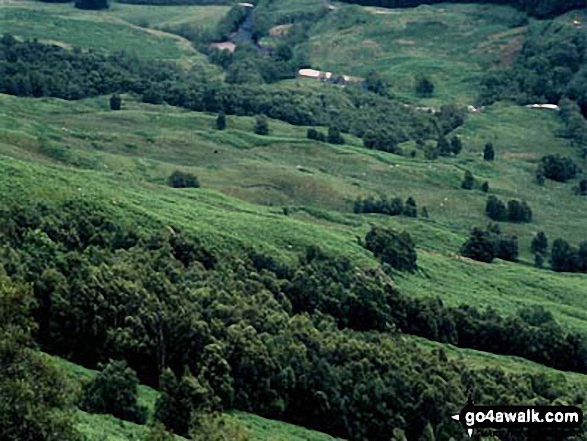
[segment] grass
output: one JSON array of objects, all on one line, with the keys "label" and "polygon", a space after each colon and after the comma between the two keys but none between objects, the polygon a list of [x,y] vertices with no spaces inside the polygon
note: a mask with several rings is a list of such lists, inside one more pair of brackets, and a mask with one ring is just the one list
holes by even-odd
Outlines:
[{"label": "grass", "polygon": [[75,46],[87,49],[114,51],[124,51],[145,59],[177,60],[188,66],[199,68],[210,76],[216,77],[220,75],[219,69],[210,63],[204,55],[196,51],[185,38],[158,29],[144,28],[137,25],[163,25],[168,21],[178,20],[187,11],[187,20],[200,23],[212,23],[220,17],[224,8],[216,6],[202,7],[165,7],[115,4],[109,11],[88,11],[76,9],[71,3],[47,3],[26,0],[15,2],[0,2],[0,27],[3,33],[10,33],[22,39],[37,39],[44,42],[69,47]]},{"label": "grass", "polygon": [[308,46],[313,64],[316,68],[344,74],[364,76],[372,69],[376,69],[390,80],[393,92],[415,100],[419,98],[414,94],[415,78],[419,75],[427,76],[432,79],[436,87],[434,97],[422,101],[430,105],[453,102],[465,105],[474,104],[477,92],[476,86],[485,69],[509,60],[511,53],[519,47],[524,15],[508,7],[473,4],[461,5],[442,4],[432,6],[426,5],[415,8],[398,9],[362,8],[355,6],[341,5],[313,29],[312,37]]}]

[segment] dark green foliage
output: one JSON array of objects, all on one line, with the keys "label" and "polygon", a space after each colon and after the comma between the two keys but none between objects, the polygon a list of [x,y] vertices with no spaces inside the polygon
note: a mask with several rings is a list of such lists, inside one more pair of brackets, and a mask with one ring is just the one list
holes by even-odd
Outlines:
[{"label": "dark green foliage", "polygon": [[410,196],[406,201],[405,205],[404,206],[403,214],[408,217],[417,217],[417,208],[415,200]]},{"label": "dark green foliage", "polygon": [[341,134],[339,129],[335,127],[329,127],[326,139],[326,142],[333,144],[341,145],[345,143],[345,141]]},{"label": "dark green foliage", "polygon": [[380,129],[376,131],[370,130],[366,132],[363,138],[363,144],[366,148],[383,151],[391,153],[395,153],[397,149],[398,139],[397,137],[387,130]]},{"label": "dark green foliage", "polygon": [[451,155],[452,151],[451,145],[444,135],[442,135],[437,139],[436,149],[438,152],[440,156],[447,156]]},{"label": "dark green foliage", "polygon": [[199,188],[200,184],[197,177],[190,173],[184,172],[179,170],[175,170],[168,179],[168,186],[175,188]]},{"label": "dark green foliage", "polygon": [[461,249],[461,254],[466,257],[479,261],[487,263],[491,263],[496,258],[516,262],[518,258],[519,251],[517,237],[502,234],[498,224],[488,226],[487,230],[483,230],[479,228],[474,228],[471,232],[469,239],[463,245]]},{"label": "dark green foliage", "polygon": [[543,231],[539,231],[534,237],[531,244],[531,250],[533,254],[539,254],[543,256],[546,255],[548,248],[548,240],[546,235]]},{"label": "dark green foliage", "polygon": [[485,161],[493,161],[495,158],[495,153],[494,148],[492,143],[487,143],[484,148],[483,157]]},{"label": "dark green foliage", "polygon": [[190,431],[190,439],[193,441],[253,441],[247,430],[240,423],[230,420],[224,415],[217,413],[199,415],[193,420]]},{"label": "dark green foliage", "polygon": [[474,176],[471,172],[467,170],[465,172],[463,180],[461,184],[461,188],[468,190],[469,190],[473,189],[475,182]]},{"label": "dark green foliage", "polygon": [[393,199],[389,200],[385,197],[377,199],[370,197],[365,199],[358,198],[354,203],[354,213],[358,214],[363,213],[367,214],[372,213],[384,214],[390,216],[394,216],[403,215],[411,217],[417,217],[417,209],[416,202],[411,196],[407,199],[405,206],[400,197],[394,197]]},{"label": "dark green foliage", "polygon": [[495,221],[526,222],[532,222],[532,211],[528,204],[524,201],[512,200],[508,201],[507,207],[498,197],[492,195],[488,197],[485,212],[489,218]]},{"label": "dark green foliage", "polygon": [[428,210],[426,206],[423,206],[421,210],[421,216],[424,218],[429,218],[429,215]]},{"label": "dark green foliage", "polygon": [[120,110],[121,110],[122,100],[119,94],[113,94],[110,98],[109,102],[110,106],[110,109],[115,111]]},{"label": "dark green foliage", "polygon": [[171,433],[166,430],[164,425],[160,423],[154,423],[156,424],[150,425],[149,430],[147,434],[141,441],[175,441],[175,436]]},{"label": "dark green foliage", "polygon": [[461,254],[465,257],[471,258],[471,259],[487,263],[491,263],[495,259],[494,245],[494,241],[490,233],[478,228],[472,230],[469,238],[465,243],[461,249]]},{"label": "dark green foliage", "polygon": [[385,96],[388,92],[389,86],[388,82],[375,70],[371,70],[365,77],[365,86],[368,90],[377,94]]},{"label": "dark green foliage", "polygon": [[577,250],[572,247],[569,243],[564,240],[559,238],[553,242],[551,253],[551,269],[558,272],[573,272],[577,271],[578,267],[577,263],[578,259]]},{"label": "dark green foliage", "polygon": [[508,220],[511,222],[532,222],[532,212],[528,204],[524,201],[521,202],[517,200],[509,200],[508,203]]},{"label": "dark green foliage", "polygon": [[544,186],[545,182],[545,176],[543,167],[541,167],[539,166],[535,174],[536,180],[538,185],[543,186]]},{"label": "dark green foliage", "polygon": [[372,252],[382,262],[387,264],[399,271],[413,272],[417,270],[417,254],[415,249],[415,245],[409,234],[405,232],[400,233],[396,231],[389,229],[372,228],[365,238],[365,247]]},{"label": "dark green foliage", "polygon": [[70,405],[69,386],[62,374],[37,352],[33,350],[31,334],[35,327],[31,314],[35,301],[29,288],[23,285],[12,283],[0,268],[0,439],[4,441],[25,440],[60,441],[66,440],[81,441],[82,437],[74,428],[73,421],[66,408]]},{"label": "dark green foliage", "polygon": [[326,142],[326,136],[321,132],[313,128],[309,128],[307,132],[307,138],[313,140],[319,141],[322,142]]},{"label": "dark green foliage", "polygon": [[582,179],[579,183],[577,187],[575,189],[575,194],[582,196],[587,196],[587,179]]},{"label": "dark green foliage", "polygon": [[216,126],[217,130],[221,130],[221,131],[226,129],[226,115],[222,110],[218,115],[216,121]]},{"label": "dark green foliage", "polygon": [[461,108],[454,105],[446,104],[441,106],[439,111],[434,114],[435,120],[436,118],[437,127],[440,131],[441,134],[446,135],[462,125],[464,123],[466,116],[465,110]]},{"label": "dark green foliage", "polygon": [[110,6],[110,0],[75,0],[75,7],[80,9],[93,10],[99,10],[108,9]]},{"label": "dark green foliage", "polygon": [[489,185],[488,181],[484,181],[481,187],[482,192],[487,193],[489,192]]},{"label": "dark green foliage", "polygon": [[461,138],[457,136],[453,136],[451,139],[451,152],[456,156],[461,152],[463,147]]},{"label": "dark green foliage", "polygon": [[264,115],[258,115],[255,120],[254,130],[254,134],[255,133],[259,135],[268,135],[269,133],[269,127],[267,119],[268,118]]},{"label": "dark green foliage", "polygon": [[431,97],[434,93],[435,87],[433,82],[429,78],[425,77],[421,77],[416,79],[416,84],[415,88],[416,94],[422,97]]},{"label": "dark green foliage", "polygon": [[191,419],[199,413],[206,413],[214,410],[217,406],[214,399],[213,393],[207,384],[202,384],[201,380],[195,378],[189,372],[178,379],[170,369],[164,371],[161,377],[160,388],[161,394],[156,403],[155,410],[155,419],[160,422],[168,429],[179,435],[184,436],[188,434]]},{"label": "dark green foliage", "polygon": [[575,177],[579,171],[578,166],[569,158],[558,155],[549,155],[542,158],[539,168],[543,171],[544,176],[549,179],[561,182],[564,182]]},{"label": "dark green foliage", "polygon": [[123,361],[111,361],[107,364],[99,366],[101,372],[93,379],[84,385],[80,405],[83,410],[91,413],[110,414],[118,418],[140,424],[145,424],[147,417],[147,409],[140,406],[137,401],[138,395],[138,379],[135,372]]}]

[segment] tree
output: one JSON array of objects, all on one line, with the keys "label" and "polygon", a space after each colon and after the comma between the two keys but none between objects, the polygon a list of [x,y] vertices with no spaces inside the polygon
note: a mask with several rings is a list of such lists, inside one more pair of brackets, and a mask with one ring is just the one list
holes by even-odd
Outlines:
[{"label": "tree", "polygon": [[484,148],[483,157],[485,161],[493,161],[495,157],[495,153],[494,149],[493,144],[489,142],[489,143],[486,144]]},{"label": "tree", "polygon": [[175,441],[175,436],[171,433],[165,430],[165,426],[160,423],[156,423],[151,425],[150,426],[147,434],[142,441]]},{"label": "tree", "polygon": [[421,216],[424,218],[429,218],[429,214],[428,210],[426,206],[423,206],[421,210]]},{"label": "tree", "polygon": [[532,212],[529,206],[525,201],[521,202],[517,200],[510,200],[507,207],[508,213],[508,220],[512,222],[530,222],[532,219]]},{"label": "tree", "polygon": [[481,187],[482,192],[487,193],[489,192],[489,186],[488,181],[484,181]]},{"label": "tree", "polygon": [[583,196],[587,196],[587,179],[582,179],[579,183],[575,190],[575,193],[578,195]]},{"label": "tree", "polygon": [[216,121],[216,128],[221,131],[226,129],[226,115],[224,111],[220,111],[218,114]]},{"label": "tree", "polygon": [[533,254],[540,254],[541,256],[545,256],[547,252],[548,248],[548,240],[546,235],[543,231],[539,231],[534,237],[531,243],[531,250]]},{"label": "tree", "polygon": [[551,267],[553,271],[562,272],[575,272],[577,269],[577,251],[572,248],[569,243],[564,240],[559,238],[554,241],[551,252]]},{"label": "tree", "polygon": [[467,190],[471,190],[474,186],[475,181],[473,175],[469,170],[465,171],[464,178],[461,185],[462,188]]},{"label": "tree", "polygon": [[190,433],[192,441],[252,441],[253,439],[244,426],[235,420],[224,415],[215,413],[209,414],[202,414],[193,419]]},{"label": "tree", "polygon": [[425,77],[421,77],[416,80],[416,94],[422,97],[431,97],[434,93],[435,87],[433,82],[429,78]]},{"label": "tree", "polygon": [[545,177],[552,180],[560,182],[565,182],[570,179],[573,179],[579,172],[579,167],[569,158],[558,155],[549,155],[542,158],[539,168],[544,174]]},{"label": "tree", "polygon": [[367,75],[365,79],[365,85],[366,89],[374,93],[385,96],[388,92],[389,86],[388,82],[375,70],[370,70]]},{"label": "tree", "polygon": [[43,356],[35,351],[31,334],[37,327],[31,317],[32,308],[35,307],[35,299],[29,287],[13,283],[0,268],[0,437],[3,441],[22,440],[61,441],[63,440],[81,441],[83,438],[74,427],[73,417],[67,412],[71,402],[68,383],[60,371]]},{"label": "tree", "polygon": [[486,207],[486,213],[489,218],[495,221],[503,221],[507,220],[508,216],[508,211],[505,204],[499,199],[495,196],[491,195],[487,200]]},{"label": "tree", "polygon": [[405,205],[404,206],[403,214],[408,217],[417,217],[417,208],[415,200],[410,196],[406,201]]},{"label": "tree", "polygon": [[126,362],[122,361],[110,361],[108,364],[100,366],[101,372],[93,379],[86,383],[83,387],[82,397],[80,405],[83,410],[93,413],[106,414],[110,414],[118,418],[140,424],[145,424],[147,417],[147,409],[139,405],[137,400],[138,396],[138,379],[135,372],[127,366]]},{"label": "tree", "polygon": [[395,230],[372,227],[371,231],[365,236],[365,247],[384,263],[388,264],[393,268],[399,271],[413,272],[417,270],[417,255],[413,241],[410,235],[405,232],[399,233]]},{"label": "tree", "polygon": [[254,133],[265,136],[269,134],[269,127],[267,118],[265,115],[261,114],[256,117],[255,122],[254,129]]},{"label": "tree", "polygon": [[190,173],[183,172],[179,170],[175,170],[168,179],[168,183],[170,187],[177,188],[199,188],[200,184],[198,178],[194,175]]},{"label": "tree", "polygon": [[451,140],[451,149],[452,153],[456,156],[461,152],[463,147],[462,143],[461,138],[457,136],[453,136]]},{"label": "tree", "polygon": [[75,7],[80,9],[93,10],[99,10],[108,9],[110,6],[110,0],[75,0]]},{"label": "tree", "polygon": [[470,236],[461,248],[461,255],[481,262],[490,263],[495,259],[495,244],[491,234],[478,228],[474,228],[471,232]]},{"label": "tree", "polygon": [[122,102],[120,95],[116,94],[113,94],[110,98],[110,109],[115,111],[120,110],[121,110],[121,106]]},{"label": "tree", "polygon": [[501,259],[513,262],[517,262],[518,258],[519,250],[517,236],[505,236],[499,235],[494,238],[496,247],[495,256]]},{"label": "tree", "polygon": [[200,379],[196,379],[188,371],[179,381],[170,369],[166,369],[161,377],[161,396],[156,400],[155,411],[155,419],[163,424],[164,426],[178,435],[183,436],[187,435],[191,421],[197,414],[210,412],[217,408],[218,404],[209,386]]},{"label": "tree", "polygon": [[438,138],[436,146],[436,149],[441,156],[448,156],[452,153],[452,149],[451,145],[444,135],[442,133]]},{"label": "tree", "polygon": [[345,141],[341,134],[339,129],[331,126],[328,130],[327,138],[326,139],[328,143],[334,144],[341,145],[345,143]]}]

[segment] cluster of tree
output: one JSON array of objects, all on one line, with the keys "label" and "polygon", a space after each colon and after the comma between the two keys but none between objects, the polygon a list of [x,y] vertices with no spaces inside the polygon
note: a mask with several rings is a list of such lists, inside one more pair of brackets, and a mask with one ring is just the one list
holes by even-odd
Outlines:
[{"label": "cluster of tree", "polygon": [[35,97],[50,96],[68,99],[77,99],[106,94],[130,92],[142,95],[144,102],[155,104],[165,103],[193,110],[252,116],[262,114],[297,125],[319,125],[333,127],[362,138],[367,132],[382,133],[393,133],[395,143],[416,139],[437,138],[437,123],[444,130],[450,130],[462,120],[450,107],[434,116],[405,107],[393,100],[364,90],[360,87],[332,88],[327,91],[287,90],[255,83],[233,84],[211,81],[205,77],[205,73],[194,69],[187,71],[173,63],[147,61],[125,54],[106,55],[90,51],[70,50],[33,41],[19,42],[10,36],[4,36],[0,42],[0,70],[5,73],[0,79],[0,93]]},{"label": "cluster of tree", "polygon": [[479,228],[474,228],[471,232],[469,237],[463,245],[461,249],[461,254],[465,257],[490,264],[496,258],[514,262],[518,261],[518,256],[519,252],[517,236],[502,234],[500,227],[496,224],[490,224],[486,230]]},{"label": "cluster of tree", "polygon": [[513,199],[507,202],[507,207],[505,203],[495,196],[490,196],[487,200],[485,212],[489,218],[495,221],[526,222],[532,222],[532,211],[529,205],[524,201],[520,201]]},{"label": "cluster of tree", "polygon": [[384,197],[377,199],[373,197],[369,197],[365,199],[359,198],[354,202],[354,213],[359,214],[363,213],[367,214],[371,213],[384,214],[390,216],[394,216],[403,215],[409,217],[417,217],[418,213],[416,201],[410,196],[404,204],[401,198],[395,197],[390,200]]},{"label": "cluster of tree", "polygon": [[453,136],[449,142],[442,133],[437,142],[436,149],[439,156],[450,156],[452,155],[457,156],[461,152],[463,147],[461,139],[457,136]]},{"label": "cluster of tree", "polygon": [[[545,103],[557,104],[562,98],[570,98],[578,103],[584,114],[587,114],[587,96],[585,85],[586,77],[585,73],[587,38],[581,27],[566,23],[538,22],[528,28],[523,46],[512,65],[504,69],[489,72],[482,81],[481,100],[487,104],[504,99],[512,99],[522,104]],[[553,2],[565,6],[569,2]]]},{"label": "cluster of tree", "polygon": [[327,143],[341,145],[345,143],[345,139],[344,138],[336,127],[329,127],[328,130],[327,135],[313,128],[308,129],[307,134],[307,138],[309,139]]},{"label": "cluster of tree", "polygon": [[180,170],[176,170],[168,177],[168,186],[175,188],[199,188],[200,184],[198,178],[194,175],[188,172],[184,172]]},{"label": "cluster of tree", "polygon": [[536,174],[538,181],[540,181],[540,176],[559,182],[565,182],[576,177],[576,176],[580,171],[579,167],[576,165],[572,159],[557,154],[555,155],[548,155],[542,158]]},{"label": "cluster of tree", "polygon": [[533,239],[531,243],[531,250],[535,257],[535,266],[539,268],[543,266],[548,250],[548,239],[545,233],[542,231],[536,234]]},{"label": "cluster of tree", "polygon": [[417,262],[417,254],[414,243],[409,233],[405,232],[400,233],[392,229],[385,229],[373,227],[366,236],[364,246],[374,254],[381,262],[390,266],[394,269],[399,271],[414,272],[418,269]]},{"label": "cluster of tree", "polygon": [[[222,408],[234,408],[303,425],[349,440],[387,440],[394,429],[404,431],[406,439],[418,439],[426,430],[441,439],[461,438],[461,426],[445,424],[447,415],[461,408],[468,389],[474,389],[479,402],[512,403],[535,399],[554,401],[570,391],[570,387],[548,396],[532,376],[515,376],[504,372],[472,370],[442,354],[421,350],[394,335],[393,330],[463,347],[522,357],[560,369],[587,372],[586,339],[581,335],[564,331],[554,320],[538,321],[523,315],[504,318],[492,311],[481,312],[468,306],[448,307],[437,299],[414,298],[400,293],[386,270],[366,269],[341,256],[333,256],[311,246],[297,263],[286,263],[254,250],[236,249],[215,239],[213,246],[175,226],[171,228],[130,209],[121,214],[116,207],[85,198],[58,202],[7,201],[0,209],[1,262],[13,282],[29,284],[36,300],[34,315],[38,328],[36,337],[43,350],[62,355],[88,367],[112,360],[125,360],[143,382],[160,388],[164,393],[156,408],[159,420],[178,433],[188,431],[191,414]],[[365,238],[365,245],[386,265],[413,271],[417,266],[414,246],[410,236],[383,229],[372,229]],[[133,378],[122,371],[115,375],[132,390]],[[133,400],[125,396],[121,399],[132,407]]]},{"label": "cluster of tree", "polygon": [[0,438],[6,440],[83,441],[82,437],[74,428],[73,418],[68,413],[72,400],[70,390],[64,377],[47,359],[37,352],[31,334],[37,328],[31,316],[35,301],[30,287],[12,282],[0,268],[0,397]]},{"label": "cluster of tree", "polygon": [[[575,9],[586,8],[587,4],[586,0],[571,0],[567,1],[549,0],[538,1],[534,0],[477,0],[476,3],[488,3],[507,4],[540,18],[553,17]],[[446,0],[344,0],[344,2],[370,6],[374,6],[390,8],[396,8],[415,7],[424,4],[433,4],[446,2]],[[475,3],[473,0],[449,0],[453,3]]]},{"label": "cluster of tree", "polygon": [[578,248],[571,245],[566,241],[560,238],[553,241],[551,252],[551,269],[558,272],[580,272],[587,273],[587,240],[581,243]]},{"label": "cluster of tree", "polygon": [[99,10],[108,9],[110,6],[110,0],[75,0],[75,7],[80,9],[91,10]]}]

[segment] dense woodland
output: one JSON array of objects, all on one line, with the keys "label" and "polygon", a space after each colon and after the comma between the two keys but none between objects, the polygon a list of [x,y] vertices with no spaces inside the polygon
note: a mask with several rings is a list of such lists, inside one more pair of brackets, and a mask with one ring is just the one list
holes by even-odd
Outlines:
[{"label": "dense woodland", "polygon": [[[481,311],[467,306],[447,307],[437,298],[417,299],[400,294],[390,278],[398,270],[417,271],[416,256],[410,236],[391,231],[373,230],[365,238],[365,246],[383,261],[380,269],[359,269],[346,259],[322,253],[319,248],[309,248],[296,264],[284,264],[257,250],[229,251],[219,243],[213,248],[181,230],[143,221],[140,229],[132,218],[121,218],[110,208],[98,202],[71,200],[62,204],[23,202],[9,204],[0,215],[3,269],[15,283],[31,285],[35,301],[33,313],[38,331],[34,334],[42,349],[90,367],[110,359],[126,360],[143,382],[160,387],[164,370],[169,367],[179,379],[188,369],[204,390],[211,390],[217,407],[241,409],[285,420],[353,440],[388,440],[391,429],[403,429],[410,439],[416,439],[429,423],[438,437],[458,436],[454,425],[445,425],[446,415],[463,405],[467,389],[473,386],[479,402],[550,401],[565,395],[574,403],[578,399],[569,388],[544,387],[545,378],[520,378],[498,371],[470,371],[439,352],[426,353],[402,342],[398,333],[412,334],[440,342],[501,354],[516,355],[561,369],[587,373],[587,338],[563,330],[548,312],[539,307],[521,310],[517,316],[503,317],[491,310]],[[518,384],[505,395],[500,391],[511,382]]]}]

